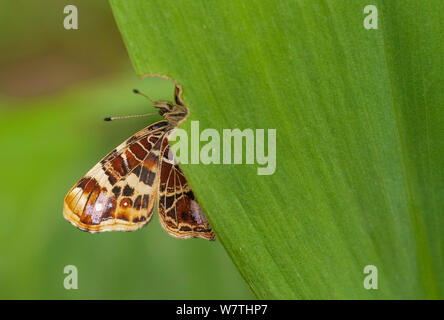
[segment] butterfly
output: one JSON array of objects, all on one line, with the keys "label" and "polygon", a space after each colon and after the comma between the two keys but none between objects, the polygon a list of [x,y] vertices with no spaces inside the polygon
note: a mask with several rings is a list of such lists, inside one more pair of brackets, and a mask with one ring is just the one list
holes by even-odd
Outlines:
[{"label": "butterfly", "polygon": [[167,101],[157,101],[152,104],[159,109],[159,113],[164,119],[148,126],[129,138],[108,154],[79,180],[70,190],[64,199],[63,212],[64,218],[81,230],[93,233],[109,231],[134,231],[146,225],[152,217],[156,203],[161,224],[168,234],[180,239],[195,238],[203,238],[209,240],[215,240],[215,235],[204,213],[183,173],[170,149],[168,139],[179,125],[187,119],[189,112],[182,98],[182,88],[179,84],[175,84],[174,103]]}]

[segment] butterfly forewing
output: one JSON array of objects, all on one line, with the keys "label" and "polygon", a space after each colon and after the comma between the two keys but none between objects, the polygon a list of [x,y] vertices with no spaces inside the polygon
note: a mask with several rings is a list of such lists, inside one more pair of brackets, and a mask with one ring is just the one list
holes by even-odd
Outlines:
[{"label": "butterfly forewing", "polygon": [[83,177],[68,193],[64,202],[64,217],[81,230],[91,232],[114,231],[133,231],[148,223],[153,213],[158,191],[158,165],[160,148],[163,138],[168,130],[168,122],[160,121],[142,130],[124,142],[106,156]]}]

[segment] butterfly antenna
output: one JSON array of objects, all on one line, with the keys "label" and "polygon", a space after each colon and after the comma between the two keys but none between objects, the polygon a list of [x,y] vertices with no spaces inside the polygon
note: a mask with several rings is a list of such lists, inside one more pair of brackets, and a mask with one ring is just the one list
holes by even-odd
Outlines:
[{"label": "butterfly antenna", "polygon": [[[156,113],[148,113],[147,114],[133,115],[127,116],[123,116],[109,117],[103,119],[106,121],[111,121],[121,119],[135,118],[149,116],[158,114]],[[154,103],[154,102],[149,96],[142,93],[138,90],[137,89],[133,89],[133,92],[142,96],[149,100],[150,102]]]},{"label": "butterfly antenna", "polygon": [[154,102],[150,97],[145,94],[141,93],[139,90],[135,89],[133,89],[133,92],[136,94],[138,94],[144,97],[150,101],[151,103],[155,103]]},{"label": "butterfly antenna", "polygon": [[132,115],[126,116],[122,116],[108,117],[104,118],[104,121],[111,121],[121,119],[137,118],[142,117],[155,115],[158,113],[146,113],[148,114]]}]

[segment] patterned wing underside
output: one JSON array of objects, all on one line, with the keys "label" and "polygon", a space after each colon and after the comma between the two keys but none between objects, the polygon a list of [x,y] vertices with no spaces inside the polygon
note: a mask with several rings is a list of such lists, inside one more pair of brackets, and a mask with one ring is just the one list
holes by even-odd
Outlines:
[{"label": "patterned wing underside", "polygon": [[159,169],[159,157],[161,144],[170,128],[167,121],[159,121],[147,127],[128,139],[107,155],[82,178],[73,187],[68,193],[64,202],[64,217],[79,229],[93,233],[107,231],[133,231],[143,226],[149,222],[153,213],[158,190],[159,177],[157,173]]},{"label": "patterned wing underside", "polygon": [[158,200],[159,216],[162,225],[169,234],[180,239],[195,238],[204,238],[208,240],[215,240],[215,235],[210,226],[186,179],[182,171],[175,160],[174,156],[170,151],[167,137],[163,138],[161,149],[162,155],[160,166],[160,175]]}]

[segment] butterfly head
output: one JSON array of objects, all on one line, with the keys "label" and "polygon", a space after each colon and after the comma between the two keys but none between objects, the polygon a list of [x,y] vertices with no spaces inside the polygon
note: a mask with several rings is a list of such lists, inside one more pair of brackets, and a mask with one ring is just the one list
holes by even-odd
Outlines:
[{"label": "butterfly head", "polygon": [[188,116],[189,112],[187,107],[183,105],[179,104],[175,104],[171,102],[167,101],[157,101],[153,103],[154,107],[159,109],[159,114],[164,117],[167,121],[176,126],[178,126],[181,122],[185,121]]},{"label": "butterfly head", "polygon": [[152,102],[154,107],[159,109],[159,114],[173,126],[177,126],[184,121],[185,121],[189,114],[189,111],[182,99],[182,90],[180,86],[176,83],[175,90],[174,99],[175,103],[168,101],[154,101],[146,95],[142,93],[137,89],[133,89],[134,93],[141,95],[145,97]]}]

